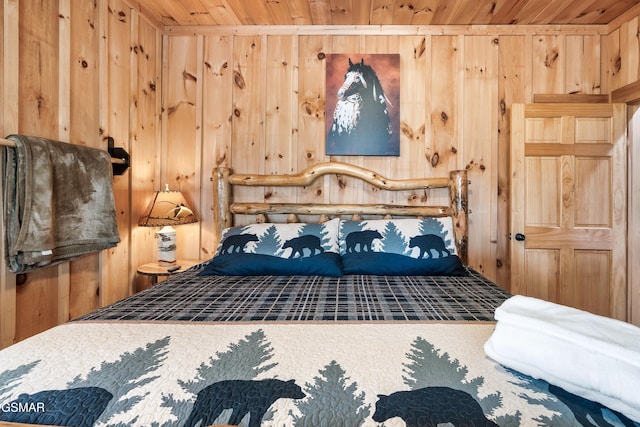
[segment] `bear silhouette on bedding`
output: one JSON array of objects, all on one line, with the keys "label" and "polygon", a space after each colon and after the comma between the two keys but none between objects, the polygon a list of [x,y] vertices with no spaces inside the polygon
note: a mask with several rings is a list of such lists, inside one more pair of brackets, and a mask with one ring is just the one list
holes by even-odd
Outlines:
[{"label": "bear silhouette on bedding", "polygon": [[298,237],[290,239],[283,244],[283,249],[291,248],[293,250],[288,258],[294,258],[298,253],[300,258],[304,258],[304,248],[308,249],[310,252],[310,256],[316,255],[318,253],[322,253],[323,249],[321,245],[320,237],[313,235],[303,235]]},{"label": "bear silhouette on bedding", "polygon": [[496,423],[487,419],[478,403],[472,396],[465,392],[447,387],[427,387],[411,391],[399,391],[388,395],[378,395],[379,399],[376,403],[376,409],[372,419],[377,422],[383,422],[390,418],[399,417],[405,421],[407,427],[436,427],[440,424],[450,423],[458,427],[466,426],[471,427],[497,427]]},{"label": "bear silhouette on bedding", "polygon": [[383,236],[376,230],[365,230],[363,231],[352,232],[347,235],[345,240],[347,253],[352,253],[356,251],[356,246],[357,248],[359,244],[359,250],[356,252],[366,252],[370,251],[374,239],[382,239]]},{"label": "bear silhouette on bedding", "polygon": [[423,235],[415,236],[410,239],[409,246],[411,248],[415,247],[419,247],[420,251],[419,258],[423,258],[426,254],[428,257],[432,257],[431,250],[435,250],[439,255],[441,257],[450,255],[450,252],[445,246],[444,240],[440,236],[432,234]]},{"label": "bear silhouette on bedding", "polygon": [[79,387],[63,390],[46,390],[32,394],[22,393],[13,401],[6,404],[9,408],[13,402],[29,409],[24,412],[0,411],[0,420],[22,423],[82,427],[93,426],[99,418],[113,397],[112,393],[100,387]]},{"label": "bear silhouette on bedding", "polygon": [[282,398],[301,399],[306,396],[299,385],[292,380],[286,381],[275,379],[267,379],[263,380],[228,380],[217,382],[206,387],[198,393],[192,412],[184,425],[188,427],[203,426],[211,425],[225,409],[234,409],[227,423],[233,425],[238,425],[248,412],[250,416],[248,427],[259,427],[264,414],[275,401]]},{"label": "bear silhouette on bedding", "polygon": [[220,254],[237,252],[236,253],[243,252],[246,245],[250,242],[259,240],[255,234],[239,234],[235,235],[232,235],[225,238],[222,244]]}]

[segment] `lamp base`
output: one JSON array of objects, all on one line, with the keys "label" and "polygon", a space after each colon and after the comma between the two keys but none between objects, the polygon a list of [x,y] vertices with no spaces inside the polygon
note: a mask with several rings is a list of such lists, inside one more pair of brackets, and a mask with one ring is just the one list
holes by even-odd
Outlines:
[{"label": "lamp base", "polygon": [[157,259],[159,264],[166,265],[172,265],[176,264],[176,232],[174,228],[170,226],[166,226],[156,233],[157,241]]}]

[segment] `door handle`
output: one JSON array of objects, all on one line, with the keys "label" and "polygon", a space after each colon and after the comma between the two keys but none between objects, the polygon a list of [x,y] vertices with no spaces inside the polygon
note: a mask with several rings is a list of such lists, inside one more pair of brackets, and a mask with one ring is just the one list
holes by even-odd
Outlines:
[{"label": "door handle", "polygon": [[520,233],[516,233],[515,236],[515,240],[518,241],[523,241],[527,238],[526,237],[524,234]]}]

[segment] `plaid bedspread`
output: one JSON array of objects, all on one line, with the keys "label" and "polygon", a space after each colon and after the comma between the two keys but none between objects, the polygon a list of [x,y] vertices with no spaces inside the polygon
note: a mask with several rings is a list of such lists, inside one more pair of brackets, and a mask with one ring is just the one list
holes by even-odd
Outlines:
[{"label": "plaid bedspread", "polygon": [[246,277],[198,276],[201,266],[196,266],[125,300],[49,330],[0,351],[0,421],[94,427],[103,426],[178,427],[229,424],[247,427],[318,427],[357,426],[365,427],[440,426],[640,426],[624,415],[553,385],[504,368],[486,356],[482,347],[494,330],[493,313],[509,294],[474,271],[467,277],[390,276],[298,277]]},{"label": "plaid bedspread", "polygon": [[138,294],[78,319],[85,320],[196,321],[409,321],[420,320],[449,321],[493,321],[494,309],[511,295],[472,269],[467,277],[440,276],[393,276],[349,275],[341,277],[299,276],[199,276],[203,263],[181,274],[173,276]]}]

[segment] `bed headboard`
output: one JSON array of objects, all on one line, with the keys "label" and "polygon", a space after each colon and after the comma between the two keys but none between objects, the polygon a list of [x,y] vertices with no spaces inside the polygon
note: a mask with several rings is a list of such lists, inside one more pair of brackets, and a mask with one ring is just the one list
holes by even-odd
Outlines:
[{"label": "bed headboard", "polygon": [[[467,264],[467,210],[468,184],[466,170],[451,171],[448,177],[436,178],[389,179],[373,171],[354,165],[338,162],[327,162],[314,165],[296,174],[271,175],[233,174],[230,168],[215,168],[213,172],[213,201],[215,242],[219,241],[223,229],[234,226],[234,214],[257,215],[256,222],[266,222],[269,214],[288,214],[287,222],[298,222],[297,215],[320,215],[319,223],[333,217],[350,215],[354,218],[359,218],[364,215],[387,217],[440,217],[451,216],[454,223],[455,241],[460,259]],[[236,186],[287,187],[307,187],[320,177],[331,174],[354,177],[370,184],[382,190],[395,191],[440,188],[448,188],[450,195],[450,206],[431,206],[384,204],[325,204],[301,203],[234,202],[232,188]]]}]

